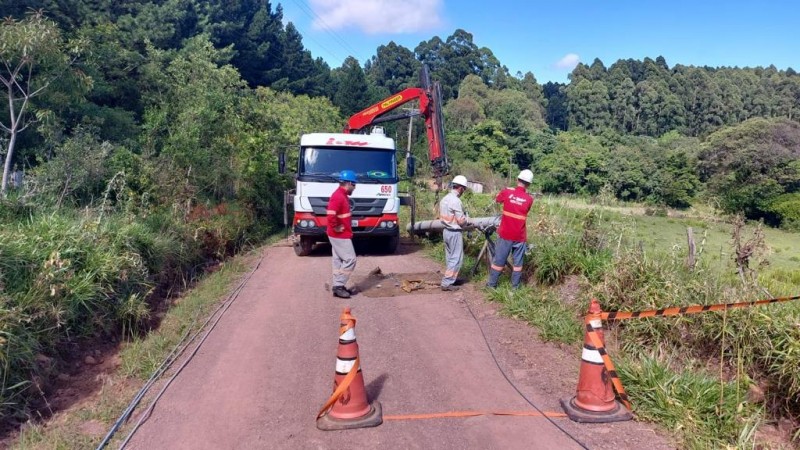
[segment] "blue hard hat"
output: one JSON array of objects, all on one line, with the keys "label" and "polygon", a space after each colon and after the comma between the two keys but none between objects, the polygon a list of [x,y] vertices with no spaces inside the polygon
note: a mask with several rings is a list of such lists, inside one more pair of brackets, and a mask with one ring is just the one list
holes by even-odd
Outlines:
[{"label": "blue hard hat", "polygon": [[345,181],[355,183],[357,182],[357,178],[355,172],[351,170],[342,170],[340,173],[338,180],[343,182]]}]

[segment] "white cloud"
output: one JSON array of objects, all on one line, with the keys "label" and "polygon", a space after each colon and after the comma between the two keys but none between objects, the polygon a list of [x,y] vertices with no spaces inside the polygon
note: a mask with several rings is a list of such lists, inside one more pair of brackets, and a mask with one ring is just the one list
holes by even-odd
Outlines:
[{"label": "white cloud", "polygon": [[580,61],[579,55],[573,53],[569,53],[563,57],[554,64],[555,68],[568,70],[570,71],[575,68]]},{"label": "white cloud", "polygon": [[336,30],[352,28],[357,28],[368,34],[388,34],[411,33],[435,29],[442,23],[441,12],[443,0],[311,0],[310,4],[317,16],[312,24],[313,28],[317,30],[331,29]]}]

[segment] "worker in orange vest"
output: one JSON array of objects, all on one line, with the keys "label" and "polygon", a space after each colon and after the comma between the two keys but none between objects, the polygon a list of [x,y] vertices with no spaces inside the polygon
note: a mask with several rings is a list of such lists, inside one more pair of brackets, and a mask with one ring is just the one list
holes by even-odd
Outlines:
[{"label": "worker in orange vest", "polygon": [[533,203],[533,198],[526,192],[533,180],[533,173],[526,169],[520,172],[517,178],[517,186],[513,188],[506,188],[496,195],[496,202],[503,205],[502,215],[498,231],[498,237],[495,247],[495,254],[491,266],[487,287],[496,288],[498,280],[510,253],[512,255],[513,265],[511,280],[513,288],[519,288],[521,281],[524,255],[527,249],[527,233],[526,220]]},{"label": "worker in orange vest", "polygon": [[348,298],[355,292],[345,287],[356,265],[356,254],[352,242],[351,210],[348,197],[355,190],[357,179],[356,174],[351,170],[342,170],[338,178],[339,186],[332,194],[326,207],[327,219],[327,234],[331,245],[333,274],[332,293],[335,297]]}]

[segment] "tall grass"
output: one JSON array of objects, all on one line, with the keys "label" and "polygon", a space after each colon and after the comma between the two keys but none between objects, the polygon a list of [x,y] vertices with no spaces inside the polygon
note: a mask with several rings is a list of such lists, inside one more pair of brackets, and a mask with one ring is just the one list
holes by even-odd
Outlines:
[{"label": "tall grass", "polygon": [[42,396],[47,387],[47,379],[57,373],[56,363],[65,343],[113,335],[125,337],[135,334],[149,323],[153,302],[177,284],[183,284],[212,260],[230,253],[244,238],[250,218],[230,206],[228,214],[211,214],[188,221],[168,211],[151,213],[144,216],[109,215],[101,216],[91,210],[41,214],[30,211],[23,215],[0,204],[0,217],[7,219],[0,231],[0,420],[28,417],[30,401]]},{"label": "tall grass", "polygon": [[487,291],[490,299],[503,305],[502,312],[511,317],[523,320],[539,329],[539,337],[546,342],[550,341],[568,344],[575,344],[582,339],[583,329],[577,319],[581,312],[575,307],[562,303],[555,292],[547,290],[536,292],[527,287],[516,290],[510,289],[509,285],[502,285],[496,289]]},{"label": "tall grass", "polygon": [[[625,362],[621,366],[632,383],[651,384],[640,406],[642,415],[670,424],[672,419],[664,414],[674,414],[687,446],[695,448],[715,447],[721,445],[745,446],[754,444],[753,428],[765,412],[770,416],[798,416],[800,410],[800,304],[788,303],[721,312],[709,312],[696,315],[630,320],[611,324]],[[776,270],[776,278],[761,276],[759,285],[741,282],[731,261],[705,256],[693,270],[686,266],[684,253],[678,246],[665,250],[652,245],[644,246],[621,236],[621,243],[612,268],[606,271],[602,280],[589,288],[588,295],[597,297],[605,310],[634,311],[666,307],[750,301],[773,295],[795,295],[799,286],[793,283],[794,275]],[[750,403],[745,394],[752,383],[764,389],[765,399]],[[635,228],[628,228],[622,232],[637,235]],[[716,382],[718,397],[714,399],[712,387]],[[728,402],[733,394],[740,401],[734,404]],[[674,413],[667,413],[664,402],[668,402]],[[686,404],[686,396],[692,397],[693,404]],[[631,395],[635,403],[638,396]]]},{"label": "tall grass", "polygon": [[[719,382],[714,375],[686,369],[674,369],[658,358],[643,355],[634,359],[623,358],[616,366],[628,394],[634,401],[634,410],[639,418],[660,423],[675,433],[682,440],[682,447],[701,450],[712,448],[752,448],[756,429],[763,419],[763,408],[745,401],[745,391],[735,382]],[[672,360],[673,365],[681,365],[678,361]]]},{"label": "tall grass", "polygon": [[[529,225],[530,250],[524,271],[534,288],[515,292],[504,288],[488,293],[492,300],[503,304],[503,312],[537,326],[543,339],[576,344],[581,341],[580,319],[587,299],[597,297],[605,310],[635,311],[673,306],[751,301],[767,297],[799,294],[800,271],[792,258],[800,249],[798,236],[767,229],[767,243],[772,251],[765,257],[776,264],[759,267],[757,284],[739,279],[732,257],[731,226],[703,215],[683,220],[667,217],[625,215],[600,209],[568,207],[557,199],[538,200]],[[639,417],[656,421],[674,430],[687,448],[751,447],[758,444],[755,431],[764,421],[800,416],[800,303],[789,303],[722,312],[710,312],[697,315],[631,320],[608,324],[611,357],[615,359]],[[582,289],[577,304],[566,304],[559,297],[560,285],[567,275],[580,276]],[[686,226],[694,226],[700,249],[695,269],[686,267]],[[765,397],[748,397],[748,390],[757,385]]]},{"label": "tall grass", "polygon": [[[204,277],[173,306],[166,313],[158,329],[131,340],[121,347],[121,370],[105,382],[93,401],[83,404],[77,409],[59,415],[58,419],[45,424],[29,424],[22,429],[17,439],[8,448],[24,450],[33,449],[57,449],[96,448],[102,436],[88,435],[81,430],[87,421],[100,422],[107,430],[119,416],[141,385],[135,378],[146,379],[152,375],[154,369],[160,365],[183,336],[196,332],[202,324],[204,319],[219,303],[219,299],[230,293],[234,284],[245,272],[249,271],[255,261],[251,254],[226,261],[218,270]],[[111,442],[110,447],[117,448],[127,431],[124,427],[117,434],[118,438]]]}]

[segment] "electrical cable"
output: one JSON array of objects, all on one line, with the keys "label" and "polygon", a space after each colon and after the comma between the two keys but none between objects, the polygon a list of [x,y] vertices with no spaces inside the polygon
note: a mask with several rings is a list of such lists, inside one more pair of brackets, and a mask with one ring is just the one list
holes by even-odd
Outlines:
[{"label": "electrical cable", "polygon": [[353,56],[358,58],[361,54],[357,51],[327,24],[323,18],[315,12],[313,8],[304,1],[293,0],[294,3],[309,17],[313,20],[316,18],[322,29],[332,36],[342,48]]},{"label": "electrical cable", "polygon": [[189,327],[177,344],[129,404],[98,446],[96,450],[102,450],[110,441],[113,436],[128,419],[136,407],[152,386],[171,366],[203,331],[216,315],[215,320],[195,349],[184,363],[168,381],[167,385],[159,392],[143,415],[121,445],[120,450],[125,446],[144,421],[143,419],[151,413],[156,401],[162,396],[166,389],[188,363],[197,352],[202,344],[227,310],[237,298],[239,294],[261,264],[264,258],[264,253],[253,269],[237,286],[228,298],[213,311],[194,335],[187,341],[190,331],[194,327]]},{"label": "electrical cable", "polygon": [[128,405],[101,442],[96,449],[100,450],[103,449],[123,423],[127,421],[130,415],[139,403],[148,390],[163,373],[172,363],[176,355],[180,355],[186,347],[183,343],[189,335],[191,328],[189,328],[170,353],[138,392],[132,401]]},{"label": "electrical cable", "polygon": [[478,319],[475,315],[465,297],[464,302],[470,314],[478,326],[484,341],[496,366],[505,379],[520,396],[538,412],[563,433],[585,450],[590,450],[587,446],[563,428],[551,418],[549,417],[536,405],[526,396],[521,391],[510,379],[500,365],[498,360]]},{"label": "electrical cable", "polygon": [[[122,450],[129,442],[135,433],[150,416],[158,401],[163,395],[171,384],[188,364],[198,352],[201,347],[227,311],[233,304],[248,281],[259,267],[264,257],[263,252],[261,258],[254,268],[240,284],[227,302],[222,305],[221,310],[218,308],[219,313],[208,328],[202,338],[180,367],[178,367],[174,374],[168,379],[163,387],[153,399],[148,408],[142,415],[121,444],[119,448]],[[212,314],[192,339],[193,340],[197,337],[211,320]]]}]

